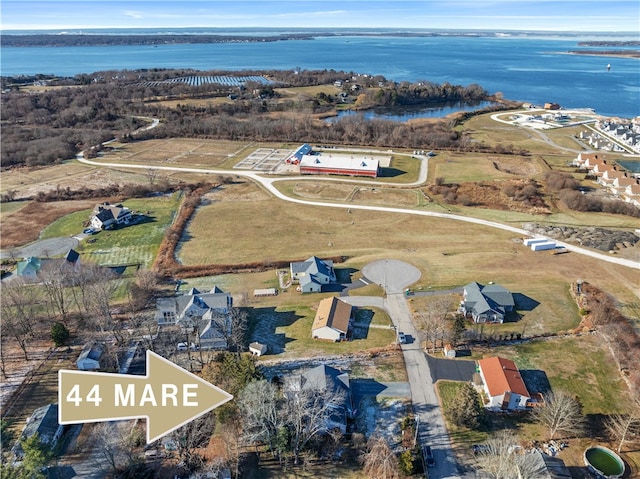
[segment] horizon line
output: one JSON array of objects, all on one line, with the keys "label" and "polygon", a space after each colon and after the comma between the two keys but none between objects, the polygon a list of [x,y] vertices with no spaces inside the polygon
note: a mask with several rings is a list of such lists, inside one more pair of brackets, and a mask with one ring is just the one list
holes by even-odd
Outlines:
[{"label": "horizon line", "polygon": [[151,30],[155,29],[172,30],[200,29],[221,30],[252,29],[260,30],[285,31],[285,30],[311,32],[329,29],[344,31],[390,31],[403,32],[412,31],[429,32],[433,31],[442,32],[490,32],[497,33],[504,32],[572,34],[576,33],[589,34],[617,33],[638,35],[636,30],[601,30],[565,29],[561,30],[551,29],[496,28],[480,28],[404,27],[397,26],[383,27],[367,27],[363,26],[349,27],[322,26],[312,27],[275,27],[252,25],[254,26],[235,26],[231,27],[211,26],[146,26],[142,27],[96,26],[81,27],[75,26],[41,26],[13,28],[0,28],[0,34],[9,32],[38,31],[77,30],[81,31],[98,30]]}]

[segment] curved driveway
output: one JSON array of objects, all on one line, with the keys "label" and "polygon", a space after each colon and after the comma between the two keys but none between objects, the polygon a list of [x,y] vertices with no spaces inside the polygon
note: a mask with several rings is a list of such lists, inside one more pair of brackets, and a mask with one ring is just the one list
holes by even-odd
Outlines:
[{"label": "curved driveway", "polygon": [[[104,167],[139,169],[147,169],[151,168],[164,171],[182,171],[192,173],[239,176],[251,179],[261,185],[276,197],[284,201],[307,205],[345,209],[374,211],[435,217],[460,221],[501,229],[523,236],[531,236],[529,231],[492,221],[446,213],[426,211],[404,208],[362,205],[347,203],[312,201],[289,197],[276,188],[274,184],[279,181],[311,180],[311,178],[302,176],[290,177],[271,177],[248,171],[236,171],[196,168],[188,168],[147,165],[136,165],[121,163],[113,163],[101,162],[85,159],[79,153],[77,160],[88,165]],[[610,256],[582,248],[578,246],[559,241],[553,240],[558,245],[570,251],[595,258],[600,260],[640,270],[640,262]],[[423,160],[419,182],[426,178],[426,164]],[[343,181],[364,183],[358,180],[343,180]],[[405,186],[418,185],[419,181]],[[379,186],[387,183],[375,182]],[[328,181],[337,181],[332,178],[327,178]],[[313,177],[314,181],[323,179]],[[398,184],[389,184],[394,186]]]}]

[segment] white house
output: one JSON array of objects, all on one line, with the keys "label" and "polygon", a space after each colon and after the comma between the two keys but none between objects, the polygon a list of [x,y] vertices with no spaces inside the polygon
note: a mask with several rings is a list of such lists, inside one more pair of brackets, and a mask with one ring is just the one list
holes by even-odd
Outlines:
[{"label": "white house", "polygon": [[257,342],[253,342],[249,344],[249,351],[252,355],[260,357],[268,352],[268,345]]},{"label": "white house", "polygon": [[96,229],[105,229],[115,225],[129,224],[133,217],[130,209],[120,204],[114,205],[106,202],[95,206],[91,218],[91,226]]},{"label": "white house", "polygon": [[513,361],[499,357],[491,357],[478,360],[479,373],[482,379],[484,391],[489,401],[484,406],[492,409],[513,410],[526,408],[527,404],[531,397],[517,367]]},{"label": "white house", "polygon": [[317,339],[336,341],[346,340],[350,324],[352,313],[352,306],[342,301],[336,297],[331,297],[320,301],[314,320],[312,327],[312,338]]},{"label": "white house", "polygon": [[317,257],[313,256],[302,262],[294,262],[290,263],[291,278],[293,282],[298,282],[300,286],[300,291],[304,293],[313,292],[321,292],[323,286],[332,283],[336,281],[336,277],[332,260],[322,260]]}]

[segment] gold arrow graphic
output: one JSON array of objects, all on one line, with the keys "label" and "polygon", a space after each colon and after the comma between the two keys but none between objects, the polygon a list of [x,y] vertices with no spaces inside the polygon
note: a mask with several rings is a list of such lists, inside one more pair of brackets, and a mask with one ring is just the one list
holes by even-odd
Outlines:
[{"label": "gold arrow graphic", "polygon": [[58,419],[59,425],[146,418],[147,422],[147,443],[150,443],[206,413],[231,400],[233,396],[153,352],[147,351],[146,356],[147,376],[65,370],[59,370]]}]

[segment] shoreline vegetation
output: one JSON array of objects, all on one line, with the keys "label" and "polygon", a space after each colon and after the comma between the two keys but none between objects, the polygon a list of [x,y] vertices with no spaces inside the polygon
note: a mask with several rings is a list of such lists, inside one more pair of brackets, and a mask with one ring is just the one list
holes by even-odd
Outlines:
[{"label": "shoreline vegetation", "polygon": [[[2,34],[2,43],[4,47],[42,47],[144,45],[154,46],[180,44],[241,43],[274,42],[292,40],[312,40],[318,37],[402,37],[406,38],[437,37],[469,37],[498,38],[514,36],[527,36],[528,32],[516,32],[508,34],[497,32],[460,31],[442,32],[425,31],[423,32],[399,31],[370,32],[352,31],[329,32],[325,31],[309,31],[301,33],[288,33],[268,35],[193,34],[156,33],[152,34],[114,34],[72,33]],[[640,46],[640,41],[587,41],[578,43],[579,46],[589,46],[602,47],[606,46],[627,47]],[[638,51],[627,52],[623,50],[612,52],[617,56],[624,53],[638,54]],[[593,51],[592,54],[607,54]],[[583,54],[581,50],[572,53]]]}]

